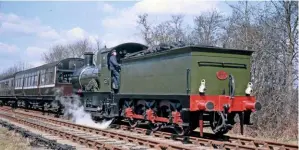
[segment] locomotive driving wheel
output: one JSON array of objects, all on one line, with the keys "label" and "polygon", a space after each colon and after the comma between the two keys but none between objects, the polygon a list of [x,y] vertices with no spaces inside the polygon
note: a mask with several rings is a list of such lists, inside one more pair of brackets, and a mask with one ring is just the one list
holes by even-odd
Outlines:
[{"label": "locomotive driving wheel", "polygon": [[152,132],[153,131],[158,131],[160,129],[160,125],[156,123],[152,123],[150,121],[148,125]]},{"label": "locomotive driving wheel", "polygon": [[137,126],[138,125],[138,121],[134,119],[128,119],[128,122],[131,128],[133,128]]},{"label": "locomotive driving wheel", "polygon": [[193,130],[188,126],[189,127],[185,126],[187,127],[176,125],[174,125],[174,128],[173,128],[177,135],[183,136],[186,135],[190,134]]}]

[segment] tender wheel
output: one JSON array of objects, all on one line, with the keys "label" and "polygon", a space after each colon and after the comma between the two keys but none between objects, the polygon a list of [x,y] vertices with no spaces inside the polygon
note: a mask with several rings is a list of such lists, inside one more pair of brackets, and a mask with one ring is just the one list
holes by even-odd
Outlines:
[{"label": "tender wheel", "polygon": [[220,135],[220,136],[225,134],[233,127],[229,124],[227,124],[227,118],[225,114],[221,112],[214,112],[212,113],[211,114],[210,125],[212,129],[215,134],[216,135]]}]

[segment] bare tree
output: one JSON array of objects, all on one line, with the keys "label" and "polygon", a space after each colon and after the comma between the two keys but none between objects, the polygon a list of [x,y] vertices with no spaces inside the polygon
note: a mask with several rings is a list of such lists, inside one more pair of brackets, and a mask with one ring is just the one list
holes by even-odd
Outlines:
[{"label": "bare tree", "polygon": [[198,42],[196,42],[202,44],[207,45],[216,45],[219,39],[219,34],[221,31],[224,20],[225,21],[223,16],[219,12],[215,11],[213,11],[211,12],[205,13],[198,16],[194,19],[195,26],[194,33],[194,38],[196,38]]},{"label": "bare tree", "polygon": [[[43,54],[43,58],[46,63],[49,63],[61,60],[70,56],[68,52],[69,52],[66,46],[62,45],[56,45],[51,48],[50,48],[49,52]],[[70,54],[73,55],[75,54]]]},{"label": "bare tree", "polygon": [[142,38],[145,40],[146,44],[151,45],[152,45],[152,28],[148,21],[148,14],[144,13],[146,14],[138,15],[138,19],[137,22],[140,27],[141,25],[141,30]]},{"label": "bare tree", "polygon": [[[175,26],[172,24],[182,25],[182,19],[172,18],[172,20],[166,21],[154,26],[148,26],[148,37],[151,42],[166,42],[176,41],[182,37],[189,43],[215,45],[221,43],[223,47],[241,49],[255,50],[251,62],[252,65],[251,70],[252,80],[257,101],[261,102],[263,106],[263,110],[254,113],[253,117],[255,125],[247,129],[247,134],[254,136],[259,136],[277,139],[299,139],[295,133],[299,132],[297,127],[298,117],[298,60],[298,3],[291,1],[249,2],[246,1],[242,2],[238,2],[237,5],[230,5],[233,11],[232,15],[225,18],[218,12],[211,12],[198,16],[194,20],[194,29]],[[234,128],[233,132],[239,129]]]},{"label": "bare tree", "polygon": [[255,87],[255,94],[257,98],[263,105],[262,111],[256,113],[254,117],[256,123],[251,133],[256,135],[277,138],[285,138],[280,135],[296,138],[292,132],[297,131],[298,99],[297,87],[294,86],[295,81],[298,80],[298,76],[293,73],[298,74],[298,70],[295,69],[297,60],[298,53],[297,49],[298,31],[296,31],[298,19],[298,4],[294,2],[284,1],[280,2],[264,2],[261,4],[262,8],[254,7],[249,2],[240,2],[239,5],[232,6],[234,12],[230,19],[225,31],[223,41],[227,46],[232,48],[251,49],[257,50],[256,51],[253,56],[252,63],[252,75]]},{"label": "bare tree", "polygon": [[72,54],[71,57],[82,57],[85,52],[91,52],[95,51],[93,50],[94,48],[92,44],[86,39],[82,40],[80,40],[74,43],[68,45],[68,47],[67,47],[69,52]]},{"label": "bare tree", "polygon": [[168,21],[164,22],[163,22],[154,27],[153,28],[153,37],[152,35],[153,39],[152,40],[154,44],[162,43],[166,43],[167,44],[171,43],[172,40],[174,40],[171,35],[170,25]]},{"label": "bare tree", "polygon": [[172,38],[171,41],[174,42],[185,41],[186,36],[184,32],[183,23],[184,16],[182,15],[173,15],[171,20],[169,21],[168,22],[169,29],[170,33],[169,33]]},{"label": "bare tree", "polygon": [[84,39],[83,40],[79,40],[73,43],[66,45],[56,45],[52,47],[49,51],[49,52],[43,54],[43,60],[48,63],[58,61],[67,58],[75,57],[78,58],[82,58],[85,51],[86,52],[94,52],[99,48],[96,48],[100,46],[100,42],[99,40],[95,41],[97,42],[97,46],[95,46],[88,41],[90,40]]},{"label": "bare tree", "polygon": [[12,75],[17,72],[25,70],[33,67],[32,65],[24,62],[19,61],[21,62],[16,63],[12,66],[2,71],[1,75],[0,73],[0,78],[7,76]]},{"label": "bare tree", "polygon": [[185,31],[184,33],[185,27],[184,29],[183,22],[184,16],[182,15],[172,15],[170,20],[165,21],[155,25],[150,25],[148,19],[148,14],[144,14],[142,15],[138,15],[139,19],[137,22],[141,27],[141,33],[142,37],[148,45],[156,45],[160,43],[170,44],[173,43],[181,41],[187,41],[188,36]]}]

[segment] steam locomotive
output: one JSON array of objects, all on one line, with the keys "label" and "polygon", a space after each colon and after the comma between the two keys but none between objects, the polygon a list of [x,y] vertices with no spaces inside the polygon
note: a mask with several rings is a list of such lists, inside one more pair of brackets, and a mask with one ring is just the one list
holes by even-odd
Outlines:
[{"label": "steam locomotive", "polygon": [[[161,44],[157,46],[151,47],[138,43],[124,43],[111,48],[104,48],[97,52],[97,62],[93,61],[94,54],[89,52],[84,54],[84,59],[77,59],[68,64],[67,69],[62,69],[57,66],[60,62],[50,65],[54,68],[53,81],[54,88],[62,83],[57,84],[58,78],[56,77],[57,67],[60,72],[71,74],[66,78],[67,86],[71,87],[72,92],[80,96],[86,111],[90,112],[94,118],[112,118],[116,120],[125,120],[133,127],[141,124],[145,124],[149,126],[151,130],[156,131],[162,128],[172,128],[178,135],[187,135],[199,126],[202,137],[203,127],[211,127],[214,133],[218,135],[223,135],[233,128],[236,116],[240,117],[241,132],[243,132],[243,125],[251,125],[250,117],[251,113],[261,109],[261,105],[252,95],[253,85],[250,81],[250,59],[253,51],[247,50],[227,49],[209,46],[193,45],[186,46],[182,44],[172,45],[165,45]],[[22,87],[23,94],[18,96],[16,93],[11,95],[0,95],[0,99],[4,103],[22,101],[27,105],[31,105],[36,102],[43,110],[46,102],[47,103],[56,99],[52,94],[46,95],[41,92],[40,79],[40,73],[36,73],[37,88],[30,96],[24,94],[25,88]],[[109,63],[112,50],[116,50],[118,62],[121,64],[119,89],[114,89]],[[18,81],[17,73],[14,77],[8,78],[14,81]],[[12,85],[15,91],[19,85]],[[66,97],[70,90],[65,91]],[[24,82],[21,77],[20,83]],[[0,84],[7,80],[3,79]],[[4,88],[1,87],[0,93]],[[33,97],[35,101],[31,100]]]},{"label": "steam locomotive", "polygon": [[[93,53],[85,53],[85,65],[82,69],[75,72],[72,79],[73,87],[82,98],[85,106],[85,110],[100,118],[114,118],[127,120],[132,127],[141,124],[146,124],[154,131],[159,129],[168,127],[174,129],[179,135],[185,135],[199,127],[202,134],[204,126],[210,126],[215,134],[225,134],[231,129],[235,123],[234,119],[237,114],[240,118],[242,132],[244,124],[250,125],[250,116],[253,111],[261,109],[261,104],[251,95],[253,86],[250,80],[250,58],[253,51],[245,50],[225,49],[221,48],[195,45],[191,46],[177,45],[161,45],[154,47],[150,47],[137,43],[125,43],[112,48],[105,48],[97,53],[97,62],[93,65]],[[113,89],[112,75],[109,69],[109,60],[112,50],[116,50],[119,63],[121,64],[120,79],[119,89]]]}]

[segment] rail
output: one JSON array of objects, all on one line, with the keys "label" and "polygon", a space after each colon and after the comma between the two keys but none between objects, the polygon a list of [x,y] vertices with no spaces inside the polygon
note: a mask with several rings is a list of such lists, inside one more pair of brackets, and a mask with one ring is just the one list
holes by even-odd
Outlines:
[{"label": "rail", "polygon": [[[195,135],[190,136],[187,140],[187,143],[190,142],[195,145],[202,146],[206,148],[221,149],[244,149],[253,150],[260,149],[258,150],[267,149],[280,149],[289,150],[298,149],[298,145],[283,143],[271,141],[262,140],[258,140],[253,138],[238,137],[232,136],[226,136],[221,139],[215,139],[215,137],[206,133],[205,132],[205,137],[201,138]],[[91,132],[97,132],[102,135],[109,134],[105,132],[110,132],[112,131],[103,130],[95,128],[91,128],[86,126],[74,124],[65,120],[46,116],[34,114],[27,112],[15,111],[20,114],[28,116],[33,118],[37,118],[42,120],[46,120],[53,123],[66,126],[84,131]],[[149,134],[155,138],[172,139],[177,141],[181,141],[186,143],[186,139],[182,137],[178,137],[168,132],[156,131]],[[154,145],[156,148],[163,149],[169,148],[178,149],[187,149],[183,146],[187,144],[182,144],[178,148],[177,144],[171,145],[173,144],[166,143],[162,144],[154,140],[147,143]],[[133,132],[140,134],[148,134],[148,130],[143,128],[131,128],[126,125],[119,125],[120,129],[124,131],[128,131]],[[123,135],[127,138],[133,139],[135,138],[129,135]],[[117,131],[112,133],[117,134]],[[137,140],[142,140],[141,138]],[[191,148],[193,147],[188,147]]]},{"label": "rail", "polygon": [[[56,135],[60,135],[63,138],[71,139],[73,141],[95,149],[103,148],[108,149],[125,149],[116,145],[104,143],[101,141],[94,140],[86,137],[86,133],[91,133],[97,135],[101,135],[101,136],[128,142],[144,146],[151,148],[162,150],[167,149],[176,150],[191,150],[202,149],[204,146],[194,145],[190,144],[184,145],[178,143],[166,141],[149,136],[145,135],[142,136],[137,134],[133,135],[123,131],[119,130],[105,130],[76,124],[63,120],[35,114],[24,112],[14,111],[9,114],[5,115],[4,113],[0,113],[0,116],[4,117],[17,122],[20,123],[31,126],[46,132],[53,133]],[[66,129],[62,130],[64,126],[75,130],[82,131],[81,134],[85,133],[85,136],[80,136],[72,133],[71,130],[69,133]],[[51,123],[53,126],[42,124],[46,122]],[[29,118],[38,120],[32,121],[28,121],[28,117]],[[18,114],[13,116],[11,113]],[[59,125],[59,127],[55,127],[55,125]],[[7,112],[9,110],[3,110]]]}]

